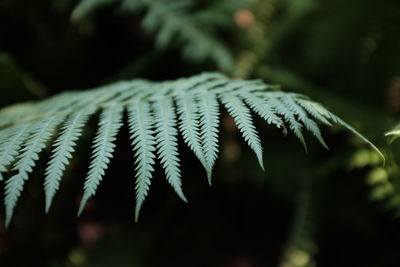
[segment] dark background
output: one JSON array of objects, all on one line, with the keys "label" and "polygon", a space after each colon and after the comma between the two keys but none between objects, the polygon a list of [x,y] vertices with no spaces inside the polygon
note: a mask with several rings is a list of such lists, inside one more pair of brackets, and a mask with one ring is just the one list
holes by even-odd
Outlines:
[{"label": "dark background", "polygon": [[[241,267],[276,266],[284,267],[317,266],[400,266],[400,224],[399,143],[390,143],[384,134],[397,124],[400,107],[400,0],[254,0],[249,2],[235,0],[193,1],[184,10],[187,22],[178,25],[191,25],[226,49],[228,57],[212,55],[213,47],[199,48],[195,39],[181,37],[179,33],[166,44],[159,46],[159,31],[145,28],[146,9],[129,7],[139,0],[88,0],[85,7],[73,0],[0,0],[0,105],[4,106],[23,101],[42,99],[65,90],[83,90],[123,79],[144,78],[155,80],[174,79],[207,71],[221,71],[234,78],[260,78],[269,83],[281,84],[284,90],[307,94],[340,116],[382,149],[388,161],[384,167],[379,156],[354,136],[340,128],[322,129],[330,150],[325,150],[308,134],[308,154],[292,135],[283,136],[281,132],[257,122],[264,149],[266,171],[262,173],[253,155],[242,141],[230,117],[223,113],[220,138],[220,155],[214,171],[212,188],[207,185],[205,172],[186,146],[180,145],[184,190],[189,200],[188,205],[179,200],[167,183],[159,165],[138,223],[134,223],[134,168],[127,127],[119,133],[115,156],[97,193],[79,219],[76,214],[89,161],[91,144],[96,128],[96,118],[91,119],[49,214],[44,215],[43,173],[51,150],[45,151],[19,202],[10,228],[5,231],[3,208],[0,212],[0,266],[134,266],[195,267],[200,266]],[[154,1],[154,5],[171,6],[181,0]],[[193,53],[184,52],[195,42]],[[198,19],[200,13],[209,15],[204,20]]]}]

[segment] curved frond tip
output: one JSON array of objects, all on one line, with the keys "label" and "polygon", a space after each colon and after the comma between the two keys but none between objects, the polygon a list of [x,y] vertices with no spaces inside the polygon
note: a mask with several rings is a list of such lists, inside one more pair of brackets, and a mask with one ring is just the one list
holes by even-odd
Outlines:
[{"label": "curved frond tip", "polygon": [[[5,188],[6,226],[10,223],[17,202],[42,150],[50,145],[53,134],[59,128],[59,134],[54,138],[51,155],[46,169],[44,182],[45,200],[45,211],[48,212],[55,195],[59,189],[62,177],[74,153],[87,121],[96,112],[100,113],[97,132],[93,142],[91,163],[84,185],[83,195],[78,213],[81,214],[89,198],[94,196],[104,176],[112,158],[118,133],[123,124],[123,114],[127,112],[133,158],[136,196],[135,221],[139,218],[139,213],[150,189],[155,163],[158,160],[164,170],[167,181],[182,200],[187,201],[183,191],[178,145],[179,132],[184,142],[193,152],[205,169],[209,183],[211,183],[212,170],[218,157],[219,147],[219,130],[221,106],[231,115],[245,141],[254,152],[260,166],[264,168],[261,141],[252,119],[253,113],[258,115],[267,123],[280,129],[291,132],[305,145],[304,131],[308,131],[325,147],[327,147],[320,131],[319,124],[327,126],[338,124],[348,129],[375,149],[383,157],[378,148],[348,124],[330,112],[321,105],[300,95],[271,90],[271,87],[259,81],[246,81],[232,80],[219,73],[204,73],[193,77],[157,83],[143,80],[124,81],[83,92],[67,92],[38,103],[13,106],[0,110],[0,180],[5,178]],[[7,179],[8,170],[14,170],[14,175]]]}]

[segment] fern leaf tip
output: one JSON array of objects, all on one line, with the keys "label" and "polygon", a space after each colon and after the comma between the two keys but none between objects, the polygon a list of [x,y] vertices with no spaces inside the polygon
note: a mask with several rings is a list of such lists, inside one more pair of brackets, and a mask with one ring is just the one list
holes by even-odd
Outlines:
[{"label": "fern leaf tip", "polygon": [[183,193],[181,193],[177,195],[182,199],[183,202],[188,203],[189,202],[186,197]]},{"label": "fern leaf tip", "polygon": [[135,223],[138,223],[140,215],[140,209],[142,208],[138,207],[140,208],[136,208],[135,211],[134,219]]},{"label": "fern leaf tip", "polygon": [[207,173],[207,181],[209,186],[212,186],[212,175]]},{"label": "fern leaf tip", "polygon": [[11,218],[7,218],[6,216],[5,223],[5,229],[8,230],[10,226]]},{"label": "fern leaf tip", "polygon": [[48,204],[46,200],[45,209],[45,214],[48,214],[50,209],[51,204],[49,202]]},{"label": "fern leaf tip", "polygon": [[308,152],[308,148],[307,144],[304,139],[302,140],[301,141],[301,142],[303,145],[305,151],[308,155],[309,150]]},{"label": "fern leaf tip", "polygon": [[383,166],[387,165],[386,164],[386,159],[384,155],[379,148],[375,145],[373,143],[347,123],[337,116],[332,114],[329,115],[334,119],[334,121],[340,125],[341,125],[351,132],[357,136],[366,143],[379,154],[380,158],[381,156]]},{"label": "fern leaf tip", "polygon": [[77,214],[78,219],[79,218],[84,210],[84,209],[86,206],[88,199],[89,198],[84,196],[81,201],[80,204]]},{"label": "fern leaf tip", "polygon": [[265,172],[265,167],[263,162],[261,161],[259,161],[259,164],[263,172],[264,170]]},{"label": "fern leaf tip", "polygon": [[325,149],[329,150],[330,148],[329,147],[323,139],[319,140],[321,144]]},{"label": "fern leaf tip", "polygon": [[136,224],[137,222],[138,224],[139,217],[139,213],[140,211],[136,209],[135,212],[134,220]]}]

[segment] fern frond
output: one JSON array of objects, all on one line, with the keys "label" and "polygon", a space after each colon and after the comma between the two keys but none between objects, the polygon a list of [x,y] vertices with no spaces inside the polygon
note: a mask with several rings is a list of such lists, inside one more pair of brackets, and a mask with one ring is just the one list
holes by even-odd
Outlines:
[{"label": "fern frond", "polygon": [[156,134],[155,138],[157,145],[157,152],[162,165],[165,170],[165,173],[168,181],[178,195],[183,201],[188,202],[182,191],[181,176],[179,166],[179,162],[177,144],[176,116],[174,110],[173,103],[171,99],[166,98],[155,102],[153,106],[155,113],[155,120]]},{"label": "fern frond", "polygon": [[183,55],[187,58],[197,62],[202,62],[209,58],[215,61],[220,69],[225,70],[230,70],[233,63],[233,59],[227,48],[220,42],[215,37],[211,32],[207,32],[203,25],[202,21],[197,21],[196,13],[194,14],[189,12],[189,8],[194,3],[191,1],[151,1],[143,1],[148,10],[143,21],[144,28],[149,32],[157,32],[156,37],[156,45],[161,48],[169,46],[175,39],[182,43],[183,49]]},{"label": "fern frond", "polygon": [[81,20],[100,7],[114,3],[119,3],[119,11],[126,13],[144,13],[142,24],[144,30],[148,33],[154,34],[156,48],[163,49],[177,44],[182,46],[183,57],[196,62],[201,62],[211,59],[222,71],[228,71],[232,70],[234,59],[227,47],[219,39],[215,32],[230,27],[232,24],[231,16],[235,10],[244,5],[245,1],[237,1],[241,4],[230,2],[224,5],[206,4],[200,11],[194,11],[192,7],[196,4],[191,0],[117,0],[82,0],[75,8],[72,13],[71,19],[76,22]]},{"label": "fern frond", "polygon": [[148,193],[151,182],[155,155],[155,141],[153,127],[153,117],[151,112],[149,103],[144,102],[140,102],[136,104],[129,106],[128,110],[129,116],[129,125],[133,148],[135,152],[135,162],[136,166],[135,170],[136,184],[135,188],[136,192],[136,197],[135,220],[136,222],[138,220],[140,209]]},{"label": "fern frond", "polygon": [[114,142],[117,134],[122,125],[123,106],[113,106],[105,109],[100,116],[99,127],[93,145],[92,161],[90,165],[89,171],[85,181],[84,192],[79,208],[78,215],[79,216],[83,210],[89,198],[95,194],[96,190],[104,175],[114,151],[115,146]]},{"label": "fern frond", "polygon": [[248,145],[255,152],[261,166],[263,166],[261,143],[252,119],[251,109],[269,124],[283,130],[287,128],[297,136],[304,145],[303,128],[309,131],[324,145],[318,122],[328,126],[335,124],[342,125],[381,153],[373,144],[348,124],[319,104],[301,95],[277,91],[275,87],[267,85],[260,81],[248,81],[232,80],[219,73],[204,73],[199,75],[174,81],[154,82],[143,80],[124,81],[81,92],[66,92],[37,103],[19,104],[0,110],[0,176],[8,171],[8,167],[14,163],[13,170],[17,173],[5,181],[6,224],[9,225],[17,201],[30,174],[39,158],[39,154],[46,146],[56,128],[66,119],[62,125],[60,133],[53,143],[52,155],[47,166],[44,185],[46,198],[46,212],[50,208],[52,200],[60,186],[60,182],[88,118],[96,112],[100,112],[98,127],[93,143],[92,159],[84,186],[84,191],[78,213],[82,212],[88,199],[94,195],[104,176],[114,152],[117,134],[123,123],[123,111],[127,107],[129,129],[134,154],[135,174],[135,191],[136,197],[135,220],[137,220],[142,206],[149,192],[156,155],[160,161],[168,181],[180,198],[186,201],[182,186],[178,146],[178,130],[182,135],[184,143],[192,150],[206,170],[208,180],[211,184],[211,175],[218,156],[218,140],[220,117],[220,102],[225,106]]},{"label": "fern frond", "polygon": [[54,149],[46,171],[46,175],[44,184],[45,192],[45,208],[46,214],[49,210],[54,196],[59,187],[60,181],[66,167],[69,163],[69,161],[72,157],[72,154],[75,150],[76,143],[78,139],[82,134],[82,130],[93,111],[93,109],[86,109],[88,110],[83,110],[71,115],[65,123],[59,136],[53,145]]},{"label": "fern frond", "polygon": [[240,98],[232,94],[225,94],[219,97],[233,118],[240,132],[242,133],[243,137],[250,147],[255,153],[257,157],[259,163],[262,169],[264,170],[263,158],[262,153],[261,143],[251,117],[250,111],[245,105]]},{"label": "fern frond", "polygon": [[55,129],[62,120],[64,118],[53,115],[53,116],[38,122],[33,126],[31,137],[26,143],[14,166],[13,170],[17,171],[17,174],[16,174],[6,181],[5,201],[6,213],[5,211],[6,221],[6,226],[8,226],[12,217],[14,208],[20,195],[26,180],[28,180],[28,175],[36,164],[35,161],[39,159],[39,153],[46,147],[46,143],[51,137]]},{"label": "fern frond", "polygon": [[200,124],[200,136],[202,144],[207,174],[209,185],[211,182],[212,170],[216,160],[219,149],[218,148],[218,142],[219,110],[219,105],[217,100],[216,95],[204,93],[199,95],[198,100],[199,104]]}]

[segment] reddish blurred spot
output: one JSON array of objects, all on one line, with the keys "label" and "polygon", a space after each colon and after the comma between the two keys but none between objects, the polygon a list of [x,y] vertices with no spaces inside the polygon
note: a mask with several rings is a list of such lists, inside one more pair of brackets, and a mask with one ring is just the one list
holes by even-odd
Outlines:
[{"label": "reddish blurred spot", "polygon": [[400,76],[394,76],[391,80],[389,87],[386,90],[386,95],[388,107],[390,111],[394,113],[399,111],[400,109]]},{"label": "reddish blurred spot", "polygon": [[243,256],[238,256],[238,257],[234,259],[225,266],[229,267],[253,267],[254,265],[253,261],[249,256],[241,255]]},{"label": "reddish blurred spot", "polygon": [[233,163],[239,159],[241,152],[240,146],[236,139],[227,138],[224,143],[222,156],[225,163]]},{"label": "reddish blurred spot", "polygon": [[83,244],[90,246],[91,245],[104,235],[104,226],[101,224],[97,222],[90,221],[86,221],[78,225],[78,234]]},{"label": "reddish blurred spot", "polygon": [[233,117],[229,116],[226,116],[223,120],[223,125],[226,131],[232,133],[236,132],[238,130],[234,121]]},{"label": "reddish blurred spot", "polygon": [[254,22],[255,20],[254,14],[250,11],[246,9],[240,9],[234,13],[234,20],[237,25],[242,28],[247,28],[251,26]]}]

